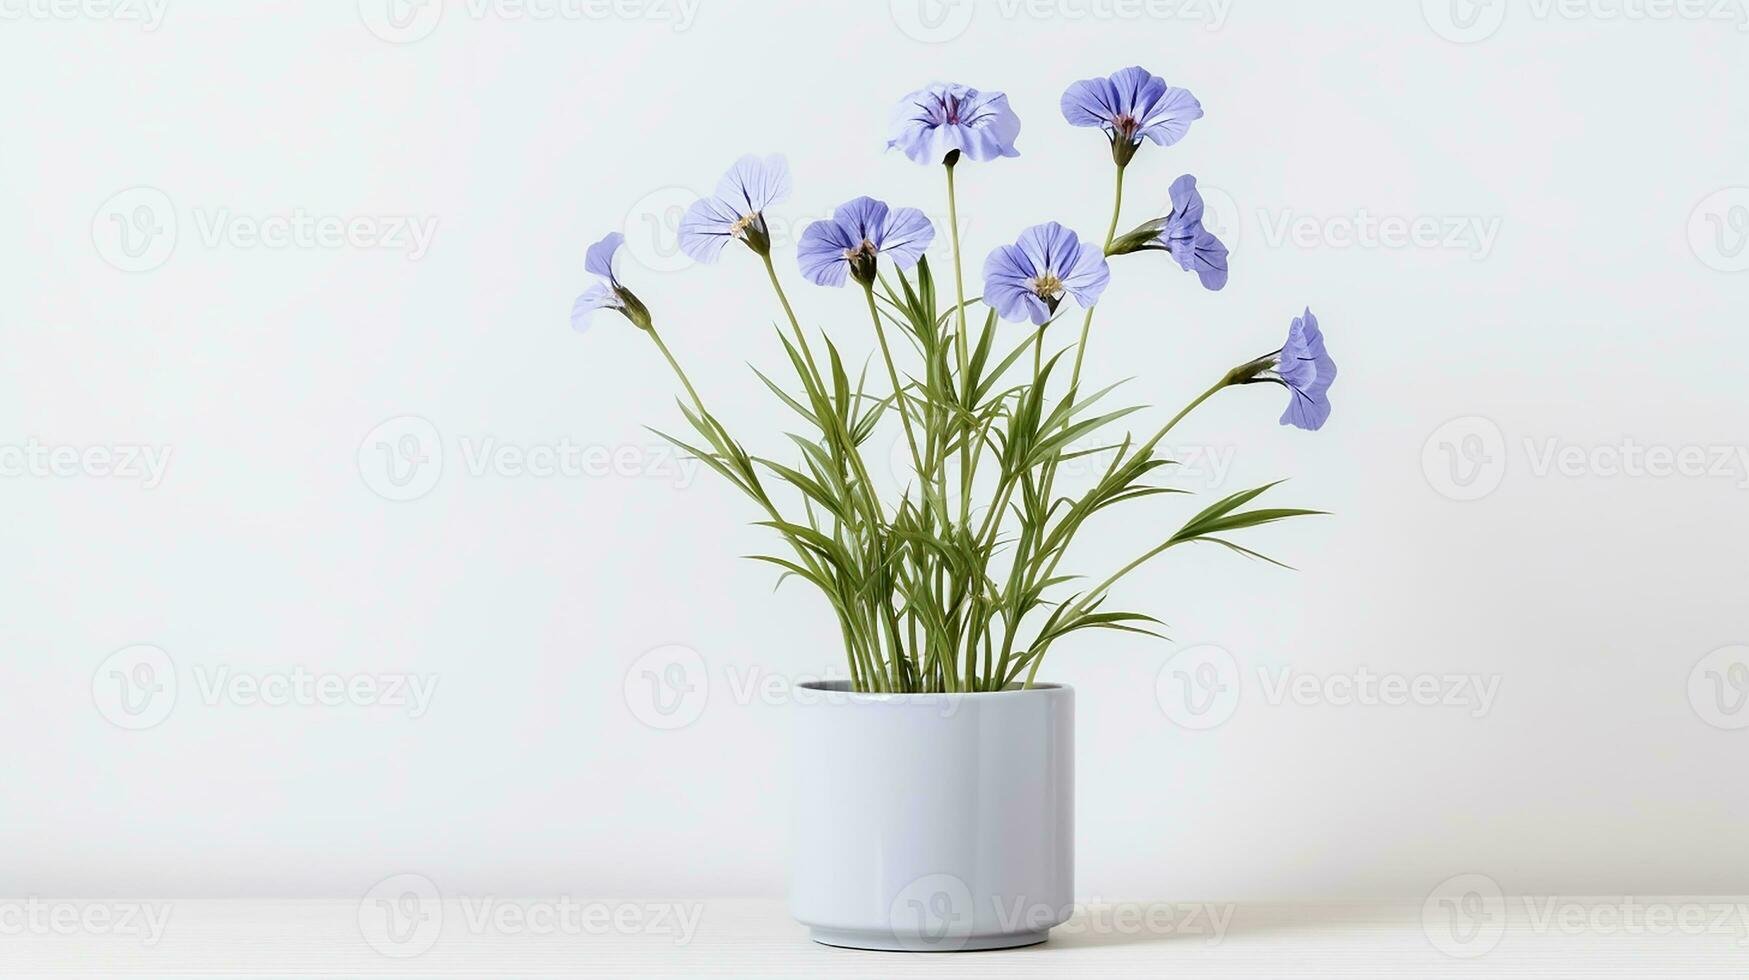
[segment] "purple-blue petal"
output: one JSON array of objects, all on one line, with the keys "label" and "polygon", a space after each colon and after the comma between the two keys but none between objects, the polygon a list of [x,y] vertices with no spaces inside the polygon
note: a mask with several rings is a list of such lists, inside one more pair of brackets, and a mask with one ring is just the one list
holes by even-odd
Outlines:
[{"label": "purple-blue petal", "polygon": [[1212,233],[1201,228],[1191,247],[1192,260],[1189,268],[1194,268],[1204,288],[1218,292],[1227,284],[1229,276],[1227,247]]},{"label": "purple-blue petal", "polygon": [[933,240],[935,232],[932,224],[922,212],[915,208],[904,207],[891,211],[887,216],[876,245],[879,253],[888,256],[898,269],[908,269],[915,265]]},{"label": "purple-blue petal", "polygon": [[1110,279],[1109,268],[1102,250],[1090,243],[1081,242],[1076,259],[1061,276],[1065,289],[1083,309],[1090,308],[1097,303]]},{"label": "purple-blue petal", "polygon": [[850,242],[844,228],[835,220],[814,221],[805,228],[798,240],[797,249],[798,265],[805,278],[818,285],[844,286],[848,275],[848,263],[845,252],[861,244],[859,240],[855,243]]},{"label": "purple-blue petal", "polygon": [[1188,90],[1181,88],[1165,87],[1164,91],[1142,117],[1141,135],[1146,136],[1158,145],[1169,146],[1179,141],[1187,132],[1191,123],[1205,114],[1199,102]]},{"label": "purple-blue petal", "polygon": [[1045,304],[1036,296],[1028,282],[1037,272],[1023,251],[1017,245],[1002,245],[988,254],[983,269],[983,301],[1005,320],[1014,321],[1026,318],[1041,324],[1049,316]]},{"label": "purple-blue petal", "polygon": [[764,157],[748,154],[738,159],[719,181],[716,192],[717,197],[737,212],[737,218],[761,212],[770,205],[787,197],[793,187],[786,159],[780,153]]},{"label": "purple-blue petal", "polygon": [[697,261],[708,264],[716,261],[724,248],[733,237],[732,227],[741,217],[729,203],[716,197],[700,199],[692,204],[681,220],[678,229],[678,243],[683,252]]},{"label": "purple-blue petal", "polygon": [[586,271],[609,281],[617,281],[615,270],[615,255],[624,242],[624,234],[612,231],[587,249],[585,264]]},{"label": "purple-blue petal", "polygon": [[884,202],[863,195],[841,205],[834,212],[832,221],[839,226],[841,236],[849,242],[845,247],[856,248],[866,240],[878,249],[885,231],[889,208]]},{"label": "purple-blue petal", "polygon": [[596,282],[575,300],[571,314],[571,322],[573,329],[579,332],[587,330],[590,325],[595,310],[605,308],[619,309],[623,305],[611,286],[604,282]]},{"label": "purple-blue petal", "polygon": [[1169,189],[1169,195],[1173,208],[1172,218],[1185,223],[1200,223],[1204,215],[1205,205],[1202,197],[1197,189],[1197,177],[1186,173],[1172,183]]}]

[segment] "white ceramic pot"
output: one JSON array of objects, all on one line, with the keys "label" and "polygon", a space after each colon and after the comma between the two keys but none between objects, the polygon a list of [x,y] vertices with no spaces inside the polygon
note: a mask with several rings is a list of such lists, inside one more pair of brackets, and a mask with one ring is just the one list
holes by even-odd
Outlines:
[{"label": "white ceramic pot", "polygon": [[1043,942],[1050,928],[1067,920],[1073,899],[1073,689],[1056,685],[977,694],[888,695],[851,693],[846,682],[801,684],[795,691],[795,841],[790,908],[819,943],[865,949],[943,951],[1005,948]]}]

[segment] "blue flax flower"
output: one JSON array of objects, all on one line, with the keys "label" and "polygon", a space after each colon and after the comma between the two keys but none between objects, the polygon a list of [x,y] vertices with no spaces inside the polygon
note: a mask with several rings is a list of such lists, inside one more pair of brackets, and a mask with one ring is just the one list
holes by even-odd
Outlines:
[{"label": "blue flax flower", "polygon": [[740,158],[720,180],[713,197],[700,199],[690,206],[679,225],[678,240],[681,249],[695,260],[708,264],[716,261],[730,240],[740,239],[759,255],[769,255],[770,235],[763,213],[768,206],[787,197],[793,187],[785,157],[776,154],[761,158],[750,154]]},{"label": "blue flax flower", "polygon": [[798,242],[798,263],[804,276],[817,285],[842,286],[850,275],[865,286],[872,284],[875,278],[877,256],[886,256],[898,270],[908,269],[916,264],[935,235],[933,226],[920,210],[913,208],[891,209],[883,202],[864,196],[839,206],[831,219],[813,222],[802,233]]},{"label": "blue flax flower", "polygon": [[1201,104],[1187,89],[1171,87],[1161,78],[1140,67],[1128,67],[1106,78],[1093,78],[1075,82],[1061,96],[1060,107],[1065,119],[1074,126],[1103,128],[1111,141],[1114,158],[1120,166],[1128,164],[1144,136],[1160,146],[1169,146],[1179,141],[1187,132],[1191,122],[1203,116]]},{"label": "blue flax flower", "polygon": [[595,309],[614,309],[622,313],[636,326],[648,330],[652,325],[649,311],[639,299],[621,284],[616,273],[617,255],[624,243],[624,235],[616,232],[607,235],[588,249],[585,262],[586,271],[600,278],[574,302],[571,317],[572,327],[580,332],[589,328]]},{"label": "blue flax flower", "polygon": [[984,301],[1005,320],[1027,319],[1037,326],[1050,318],[1065,295],[1072,296],[1080,307],[1089,308],[1095,304],[1109,281],[1109,271],[1102,251],[1095,245],[1078,239],[1074,232],[1054,222],[1028,227],[1013,245],[1002,245],[988,255],[984,267]]},{"label": "blue flax flower", "polygon": [[936,83],[907,95],[893,110],[888,148],[898,148],[917,164],[936,165],[962,154],[976,161],[1019,155],[1013,144],[1021,125],[1004,93],[986,92],[955,83]]},{"label": "blue flax flower", "polygon": [[1187,174],[1180,177],[1170,186],[1171,214],[1145,223],[1113,242],[1108,252],[1113,255],[1145,250],[1167,251],[1185,271],[1196,271],[1203,286],[1211,290],[1221,290],[1229,279],[1228,251],[1223,243],[1203,226],[1204,202],[1196,186],[1196,177]]},{"label": "blue flax flower", "polygon": [[1316,317],[1307,307],[1302,317],[1293,319],[1286,342],[1281,349],[1240,369],[1239,383],[1274,382],[1289,389],[1292,397],[1279,423],[1313,431],[1322,427],[1332,412],[1328,392],[1337,375],[1337,366],[1329,354]]}]

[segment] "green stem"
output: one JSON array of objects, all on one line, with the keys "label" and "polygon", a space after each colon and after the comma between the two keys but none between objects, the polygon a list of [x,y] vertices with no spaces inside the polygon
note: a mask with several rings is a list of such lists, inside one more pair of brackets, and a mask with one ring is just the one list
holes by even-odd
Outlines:
[{"label": "green stem", "polygon": [[880,315],[875,303],[872,287],[865,285],[865,295],[887,369],[907,441],[919,479],[928,479],[912,426],[909,409],[884,330]]},{"label": "green stem", "polygon": [[682,383],[702,417],[708,414],[698,393],[672,353],[660,337],[656,330],[652,327],[647,331],[658,348]]},{"label": "green stem", "polygon": [[[1116,169],[1116,173],[1113,209],[1103,247],[1108,249],[1115,237],[1115,233],[1121,212],[1125,167],[1119,164]],[[1076,352],[1070,384],[1072,388],[1078,383],[1094,311],[1091,306],[1086,312]]]}]

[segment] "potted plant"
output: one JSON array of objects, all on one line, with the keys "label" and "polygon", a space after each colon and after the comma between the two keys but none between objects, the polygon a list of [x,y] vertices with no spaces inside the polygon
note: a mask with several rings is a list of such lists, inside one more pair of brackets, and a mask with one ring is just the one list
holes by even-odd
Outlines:
[{"label": "potted plant", "polygon": [[[1312,311],[1293,318],[1280,348],[1237,365],[1147,435],[1115,431],[1138,408],[1110,404],[1114,388],[1085,385],[1081,368],[1111,259],[1158,252],[1214,291],[1228,282],[1228,249],[1205,227],[1196,178],[1186,174],[1170,186],[1171,210],[1118,235],[1125,171],[1145,142],[1171,147],[1204,112],[1194,96],[1137,66],[1069,86],[1060,102],[1067,123],[1104,131],[1115,170],[1115,201],[1103,238],[1086,238],[1055,222],[1032,225],[983,260],[980,294],[967,296],[954,178],[962,165],[1015,156],[1020,123],[1004,94],[938,83],[907,95],[894,110],[889,148],[944,172],[952,261],[951,295],[923,256],[938,230],[920,211],[861,196],[803,230],[795,259],[808,282],[862,294],[841,312],[865,317],[874,352],[864,367],[824,334],[805,330],[784,288],[764,211],[792,191],[784,158],[743,156],[679,224],[679,245],[698,262],[715,262],[733,243],[760,261],[784,316],[776,336],[791,378],[757,377],[798,418],[784,454],[757,455],[729,432],[662,338],[650,309],[624,284],[615,261],[624,236],[611,233],[588,250],[585,268],[598,279],[572,309],[579,330],[601,309],[618,310],[650,339],[679,380],[687,434],[664,436],[746,494],[781,547],[753,558],[817,589],[837,616],[849,679],[797,690],[797,848],[790,908],[826,944],[888,949],[984,949],[1037,943],[1066,918],[1073,898],[1073,690],[1038,680],[1046,654],[1071,635],[1096,628],[1154,635],[1154,616],[1111,607],[1111,589],[1134,569],[1175,547],[1202,542],[1261,558],[1229,534],[1316,511],[1258,505],[1271,484],[1217,499],[1123,566],[1090,582],[1063,565],[1069,546],[1098,513],[1169,492],[1160,441],[1206,400],[1230,388],[1271,383],[1289,396],[1282,423],[1313,431],[1325,423],[1336,369]],[[878,430],[902,439],[907,481],[897,499],[883,499],[869,471]],[[1099,462],[1092,487],[1070,493],[1057,483],[1065,463],[1086,456]]]}]

